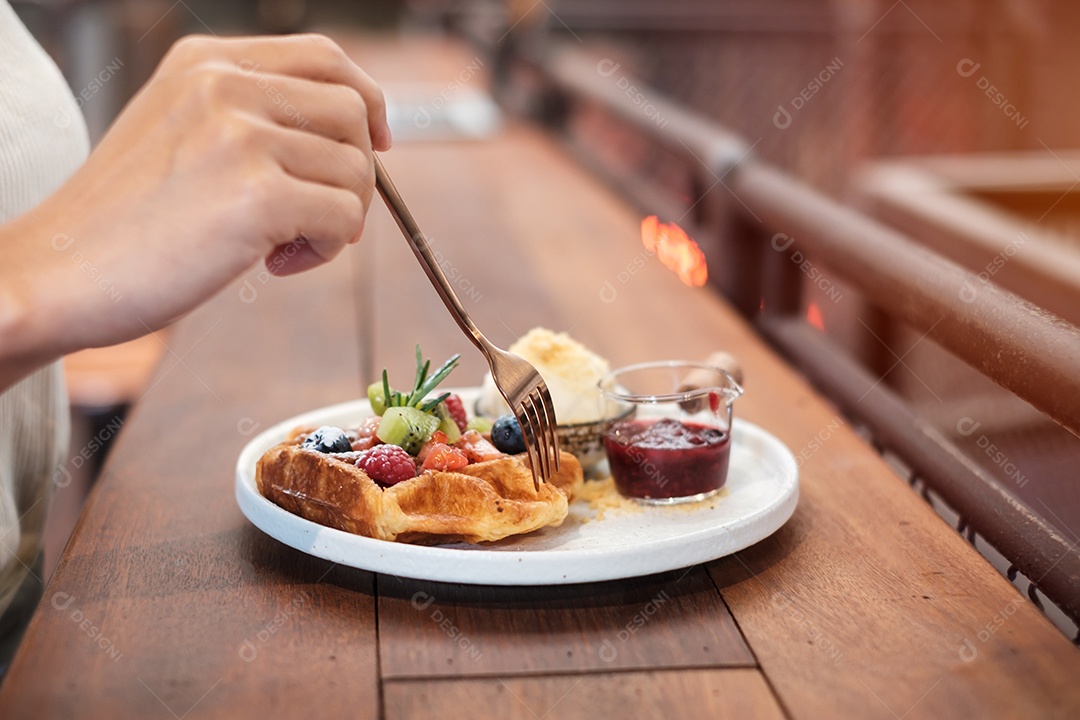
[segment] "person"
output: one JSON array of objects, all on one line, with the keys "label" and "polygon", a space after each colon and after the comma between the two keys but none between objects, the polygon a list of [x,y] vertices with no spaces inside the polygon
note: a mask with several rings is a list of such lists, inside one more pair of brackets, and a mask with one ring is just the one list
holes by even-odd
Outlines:
[{"label": "person", "polygon": [[334,42],[317,34],[267,38],[184,38],[171,48],[150,79],[125,108],[92,153],[77,103],[56,67],[18,19],[6,0],[0,0],[0,336],[0,664],[4,665],[41,593],[40,560],[43,527],[53,476],[66,449],[67,409],[58,360],[74,350],[123,342],[168,325],[262,260],[274,275],[290,275],[325,263],[359,238],[373,193],[372,151],[389,149],[391,139],[381,90]]}]

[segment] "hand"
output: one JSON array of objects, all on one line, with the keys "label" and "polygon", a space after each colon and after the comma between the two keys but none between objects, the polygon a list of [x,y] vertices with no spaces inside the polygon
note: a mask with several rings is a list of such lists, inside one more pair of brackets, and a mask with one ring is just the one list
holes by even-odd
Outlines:
[{"label": "hand", "polygon": [[302,35],[280,38],[212,39],[192,36],[176,44],[78,172],[43,204],[0,229],[0,243],[6,258],[0,272],[0,342],[0,359],[33,356],[36,365],[75,349],[121,342],[158,328],[190,310],[261,259],[277,275],[302,271],[332,259],[347,243],[358,240],[373,193],[372,148],[386,150],[391,142],[381,90],[332,41],[320,36]]}]

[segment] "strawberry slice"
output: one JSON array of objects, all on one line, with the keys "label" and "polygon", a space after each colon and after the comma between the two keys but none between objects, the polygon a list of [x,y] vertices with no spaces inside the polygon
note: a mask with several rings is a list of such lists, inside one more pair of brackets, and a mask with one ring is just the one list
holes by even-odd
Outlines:
[{"label": "strawberry slice", "polygon": [[499,458],[505,455],[475,430],[467,430],[457,442],[456,447],[464,451],[470,462],[480,462]]},{"label": "strawberry slice", "polygon": [[417,455],[417,461],[423,463],[431,449],[437,444],[448,445],[448,437],[443,431],[435,430],[425,443]]},{"label": "strawberry slice", "polygon": [[422,465],[422,471],[432,470],[447,471],[454,471],[462,469],[469,464],[469,460],[464,451],[443,443],[433,443],[426,446],[427,454]]}]

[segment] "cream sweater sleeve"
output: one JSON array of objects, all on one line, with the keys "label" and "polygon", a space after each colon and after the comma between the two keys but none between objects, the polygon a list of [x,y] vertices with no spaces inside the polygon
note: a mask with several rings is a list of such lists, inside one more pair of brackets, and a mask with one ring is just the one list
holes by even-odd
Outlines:
[{"label": "cream sweater sleeve", "polygon": [[[0,0],[0,224],[27,211],[56,189],[84,160],[90,148],[82,113],[58,69],[18,19],[6,0]],[[63,459],[68,433],[68,412],[61,370],[58,364],[37,372],[0,395],[0,615],[8,606],[41,548],[42,531],[55,474]],[[56,252],[45,238],[40,252]]]}]

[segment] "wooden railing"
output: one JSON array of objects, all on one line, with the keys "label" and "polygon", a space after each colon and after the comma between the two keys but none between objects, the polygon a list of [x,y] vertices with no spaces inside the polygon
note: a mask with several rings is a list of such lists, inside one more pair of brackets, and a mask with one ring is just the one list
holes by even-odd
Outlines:
[{"label": "wooden railing", "polygon": [[[818,192],[755,158],[749,142],[664,98],[661,92],[643,85],[608,60],[571,45],[540,44],[527,50],[503,43],[495,54],[501,66],[496,74],[509,86],[523,78],[543,100],[535,117],[565,138],[584,162],[600,172],[642,210],[684,218],[711,258],[723,259],[709,267],[728,268],[716,279],[718,289],[849,414],[874,432],[876,441],[900,455],[912,470],[911,483],[939,496],[961,516],[957,527],[970,537],[980,534],[1011,562],[1010,577],[1018,570],[1030,580],[1028,594],[1038,603],[1038,589],[1080,625],[1080,550],[1057,529],[1006,490],[948,438],[912,412],[905,401],[798,316],[802,274],[776,247],[778,237],[818,259],[885,314],[936,340],[943,348],[1080,436],[1080,329],[928,250],[910,238]],[[610,168],[591,146],[567,132],[571,118],[582,108],[604,113],[678,159],[698,197],[690,206],[647,177]]]}]

